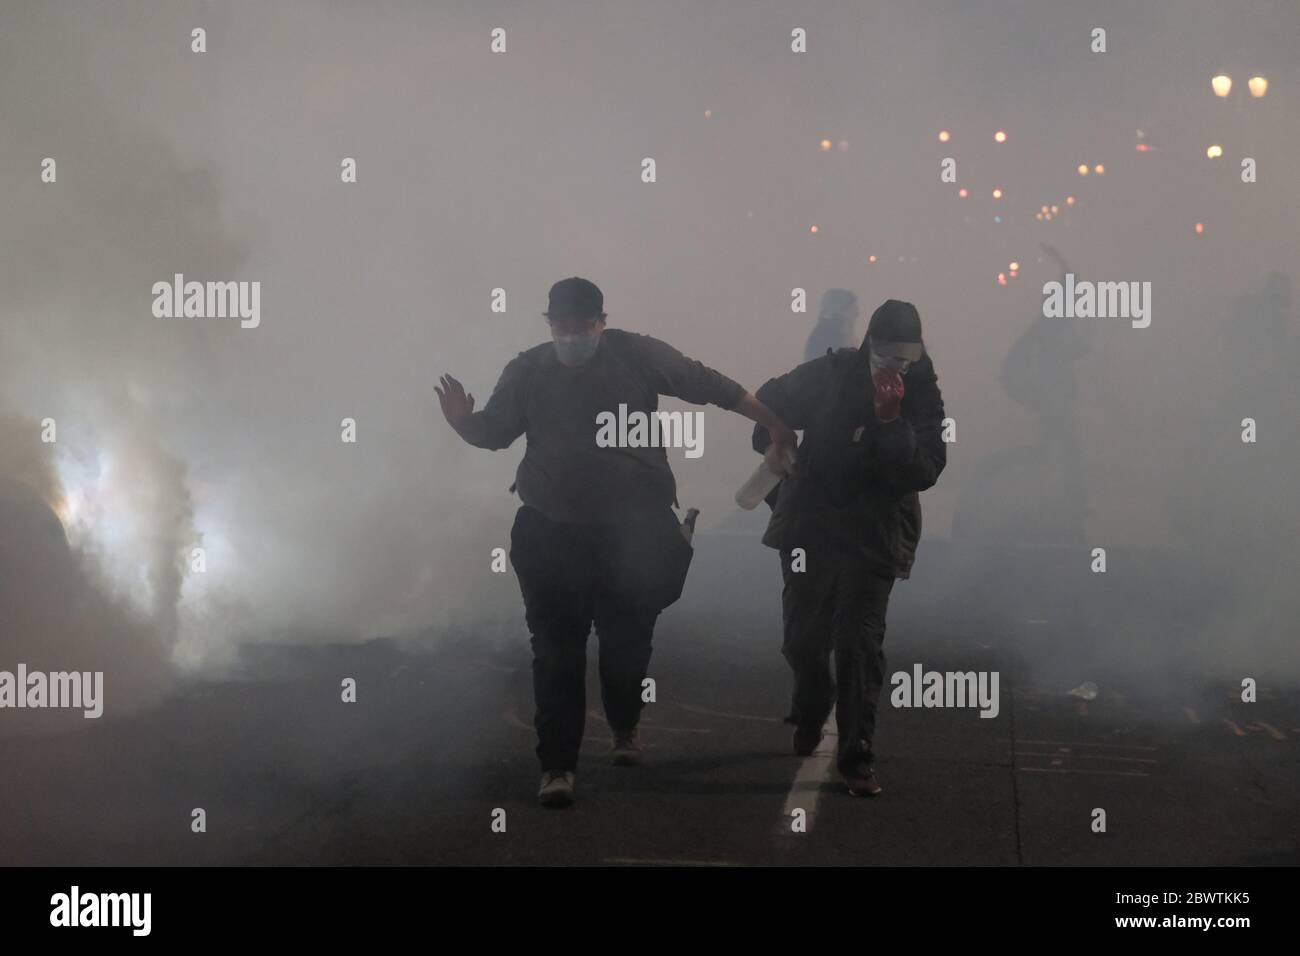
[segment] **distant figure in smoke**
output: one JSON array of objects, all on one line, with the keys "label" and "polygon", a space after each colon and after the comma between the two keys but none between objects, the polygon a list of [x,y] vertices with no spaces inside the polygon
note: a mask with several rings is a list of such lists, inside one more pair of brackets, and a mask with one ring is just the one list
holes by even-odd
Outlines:
[{"label": "distant figure in smoke", "polygon": [[[1074,546],[1083,544],[1086,507],[1081,450],[1077,422],[1078,391],[1075,364],[1090,351],[1077,325],[1038,314],[1029,329],[1016,340],[1003,363],[1001,382],[1008,395],[1038,416],[1038,431],[1033,447],[1048,467],[1055,463],[1061,479],[1056,507],[1051,507],[1050,497],[1045,511],[1034,516],[1040,533],[1057,534],[1057,543]],[[1058,281],[1063,283],[1070,268],[1058,251],[1049,244],[1041,243],[1042,250],[1059,268]]]},{"label": "distant figure in smoke", "polygon": [[[843,349],[808,362],[763,385],[758,399],[804,436],[795,466],[782,482],[763,544],[779,549],[783,574],[784,653],[794,675],[792,710],[786,721],[794,725],[794,752],[810,755],[821,741],[823,725],[835,706],[838,732],[837,766],[853,796],[880,794],[872,748],[877,702],[885,677],[884,636],[887,605],[895,579],[909,577],[920,535],[921,515],[918,492],[933,487],[946,464],[946,446],[942,439],[943,403],[934,367],[922,341],[920,317],[912,304],[890,299],[873,314],[861,349]],[[753,433],[754,450],[768,449],[771,438],[760,425]],[[834,677],[829,665],[834,650]]]},{"label": "distant figure in smoke", "polygon": [[664,447],[599,447],[596,418],[602,412],[654,415],[661,395],[732,410],[769,429],[774,439],[773,461],[796,443],[795,433],[739,384],[653,337],[607,328],[602,293],[592,282],[576,277],[557,282],[550,290],[547,318],[554,341],[534,347],[508,363],[484,410],[473,412],[474,400],[457,380],[445,374],[437,391],[445,418],[464,440],[483,449],[504,449],[523,433],[528,445],[518,469],[516,489],[522,501],[511,534],[511,560],[520,583],[532,638],[538,753],[543,773],[539,801],[546,806],[568,806],[574,799],[574,778],[585,722],[586,641],[594,621],[600,645],[600,677],[605,714],[614,736],[614,763],[624,766],[641,762],[637,730],[654,624],[660,612],[680,595],[691,553],[672,510],[677,490]]},{"label": "distant figure in smoke", "polygon": [[839,349],[853,346],[856,341],[856,325],[860,312],[856,296],[853,292],[842,289],[831,289],[824,292],[817,321],[808,339],[805,348],[804,360],[809,361]]},{"label": "distant figure in smoke", "polygon": [[[1077,420],[1078,392],[1077,363],[1090,352],[1079,326],[1069,321],[1044,317],[1039,310],[1025,331],[1013,342],[1001,366],[1000,382],[1007,395],[1035,416],[1035,435],[1029,444],[988,454],[968,470],[966,489],[958,500],[953,523],[953,536],[1004,544],[1046,544],[1064,548],[1083,545],[1086,502],[1082,456]],[[1061,282],[1070,268],[1054,247],[1043,242],[1042,250],[1058,269]]]}]

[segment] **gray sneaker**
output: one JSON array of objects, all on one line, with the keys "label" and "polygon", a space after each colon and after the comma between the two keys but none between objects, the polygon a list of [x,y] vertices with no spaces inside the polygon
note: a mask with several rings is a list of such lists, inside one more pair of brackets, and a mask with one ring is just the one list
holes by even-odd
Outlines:
[{"label": "gray sneaker", "polygon": [[626,732],[615,732],[615,739],[612,753],[615,766],[636,766],[642,763],[643,751],[639,741],[638,731],[634,728]]},{"label": "gray sneaker", "polygon": [[538,796],[539,803],[544,806],[554,808],[568,807],[574,803],[574,792],[575,776],[574,772],[548,771],[543,774]]}]

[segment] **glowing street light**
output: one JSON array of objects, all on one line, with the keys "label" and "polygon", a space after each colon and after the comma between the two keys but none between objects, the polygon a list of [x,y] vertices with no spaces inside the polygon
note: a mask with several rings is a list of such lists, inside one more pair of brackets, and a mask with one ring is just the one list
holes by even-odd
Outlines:
[{"label": "glowing street light", "polygon": [[1072,196],[1067,196],[1066,201],[1067,205],[1073,205],[1076,199]]},{"label": "glowing street light", "polygon": [[941,130],[938,134],[938,138],[940,142],[948,142],[950,138],[950,133],[946,130]]},{"label": "glowing street light", "polygon": [[1081,176],[1087,176],[1089,172],[1089,167],[1085,164],[1080,164],[1077,169],[1078,174]]},{"label": "glowing street light", "polygon": [[827,152],[831,150],[833,145],[831,140],[827,139],[820,140],[820,147],[823,152]]},{"label": "glowing street light", "polygon": [[1224,74],[1213,76],[1211,83],[1215,95],[1221,98],[1227,98],[1232,88],[1232,78]]},{"label": "glowing street light", "polygon": [[1207,157],[1212,159],[1219,158],[1223,155],[1223,150],[1221,146],[1216,144],[1213,144],[1207,148],[1206,153]]},{"label": "glowing street light", "polygon": [[1003,193],[1000,188],[995,188],[992,193],[993,199],[998,199],[1002,198]]},{"label": "glowing street light", "polygon": [[968,189],[964,188],[959,189],[959,193],[958,194],[960,198],[966,198],[969,194]]},{"label": "glowing street light", "polygon": [[1094,172],[1098,175],[1103,175],[1105,171],[1105,168],[1103,164],[1097,164],[1094,168]]},{"label": "glowing street light", "polygon": [[996,142],[1001,143],[1005,142],[1007,138],[1006,132],[999,130],[994,134],[994,138]]},{"label": "glowing street light", "polygon": [[1204,224],[1200,222],[1195,223],[1195,232],[1199,235],[1203,234],[1204,230]]},{"label": "glowing street light", "polygon": [[1266,94],[1268,86],[1268,80],[1261,76],[1256,76],[1249,79],[1248,87],[1253,98],[1261,98]]}]

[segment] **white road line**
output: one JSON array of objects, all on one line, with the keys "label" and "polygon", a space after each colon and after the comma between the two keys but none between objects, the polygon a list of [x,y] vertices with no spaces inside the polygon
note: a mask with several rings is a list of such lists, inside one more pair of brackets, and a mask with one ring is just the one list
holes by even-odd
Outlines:
[{"label": "white road line", "polygon": [[1067,746],[1096,747],[1101,748],[1154,751],[1158,749],[1154,746],[1122,744],[1111,744],[1099,742],[1075,741],[1026,740],[1017,741],[1021,744],[1038,744]]},{"label": "white road line", "polygon": [[1014,756],[1021,757],[1044,757],[1077,759],[1099,761],[1115,761],[1157,764],[1157,760],[1153,758],[1114,756],[1106,754],[1081,754],[1069,753],[1065,754],[1027,751],[1015,751]]},{"label": "white road line", "polygon": [[1143,772],[1126,771],[1085,770],[1081,769],[1063,769],[1032,767],[1017,767],[1017,772],[1035,772],[1093,775],[1112,775],[1138,777],[1148,777],[1151,775]]},{"label": "white road line", "polygon": [[612,858],[606,858],[603,862],[613,864],[640,866],[708,867],[735,867],[743,865],[729,861],[694,860],[667,859]]},{"label": "white road line", "polygon": [[681,709],[694,713],[731,719],[776,723],[783,723],[782,718],[740,714],[714,711],[700,706],[689,704],[680,704]]},{"label": "white road line", "polygon": [[[836,760],[837,736],[835,729],[835,716],[833,711],[823,728],[823,739],[814,753],[803,760],[796,774],[783,809],[783,818],[778,827],[778,833],[787,836],[805,836],[812,831],[822,785],[830,776]],[[806,829],[805,833],[794,833],[791,828],[793,810],[804,809]]]}]

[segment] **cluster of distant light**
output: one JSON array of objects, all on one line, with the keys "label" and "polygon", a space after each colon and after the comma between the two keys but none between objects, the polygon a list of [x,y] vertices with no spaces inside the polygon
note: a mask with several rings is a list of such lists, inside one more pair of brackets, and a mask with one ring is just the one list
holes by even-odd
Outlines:
[{"label": "cluster of distant light", "polygon": [[[1225,74],[1217,74],[1210,80],[1215,96],[1226,99],[1230,94],[1233,84],[1231,77]],[[1268,88],[1268,79],[1258,75],[1250,78],[1247,82],[1250,95],[1255,98],[1264,98]],[[1059,214],[1060,206],[1055,204],[1043,204],[1035,214],[1035,220],[1042,222],[1050,222]],[[1077,175],[1085,177],[1091,174],[1101,176],[1105,174],[1105,165],[1101,163],[1080,163],[1076,168]],[[849,143],[841,139],[838,143],[824,137],[819,144],[822,153],[837,149],[842,152],[848,152]],[[1012,261],[1007,271],[998,273],[998,283],[1006,286],[1008,278],[1015,278],[1020,264]],[[1138,142],[1134,148],[1139,152],[1149,152],[1154,148],[1145,142],[1145,134],[1140,128],[1137,132]],[[1222,145],[1212,143],[1206,150],[1207,157],[1211,159],[1221,158],[1224,154]],[[938,132],[938,142],[947,143],[953,138],[950,130],[943,129]],[[999,129],[993,133],[993,140],[1000,144],[1005,143],[1008,137],[1004,130]],[[992,199],[997,200],[1003,199],[1004,191],[1000,186],[992,189]],[[962,186],[958,191],[959,198],[968,198],[971,192]],[[1197,222],[1194,229],[1197,235],[1204,234],[1204,223]],[[1075,205],[1075,196],[1066,196],[1065,205],[1070,206]],[[995,224],[1002,224],[1001,214],[995,214],[993,220]],[[877,260],[876,255],[869,255],[867,261],[874,264]],[[811,234],[816,234],[819,228],[813,224],[809,230]],[[705,110],[706,119],[711,116],[711,110]]]},{"label": "cluster of distant light", "polygon": [[846,152],[850,149],[847,141],[843,140],[838,141],[838,144],[832,142],[832,140],[823,138],[820,142],[820,148],[822,152],[828,152],[835,148],[842,152]]},{"label": "cluster of distant light", "polygon": [[[1058,204],[1043,204],[1035,214],[1035,220],[1050,222],[1060,213],[1060,207]],[[1065,198],[1065,205],[1070,206],[1075,205],[1075,198],[1072,194]]]},{"label": "cluster of distant light", "polygon": [[[950,131],[945,129],[938,132],[938,138],[940,142],[946,143],[950,141],[951,137]],[[1006,142],[1007,138],[1007,134],[1002,130],[997,130],[993,135],[995,142],[1000,143]]]},{"label": "cluster of distant light", "polygon": [[[1218,74],[1211,78],[1211,84],[1215,95],[1221,98],[1227,98],[1230,94],[1233,84],[1231,77],[1225,74]],[[1266,78],[1257,75],[1250,78],[1247,83],[1250,94],[1253,98],[1263,98],[1268,90],[1268,82]]]}]

